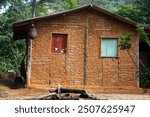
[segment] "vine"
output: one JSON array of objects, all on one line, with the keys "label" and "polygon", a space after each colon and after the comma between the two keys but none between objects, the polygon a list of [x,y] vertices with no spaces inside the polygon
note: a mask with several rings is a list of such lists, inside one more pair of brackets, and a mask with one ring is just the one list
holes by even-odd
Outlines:
[{"label": "vine", "polygon": [[[140,86],[143,88],[150,88],[150,67],[145,66],[141,69],[140,70]],[[142,24],[137,24],[137,33],[138,31],[140,41],[142,41],[150,43],[149,34],[145,32],[144,27]]]},{"label": "vine", "polygon": [[[145,66],[138,56],[136,55],[131,47],[132,44],[131,45],[131,41],[130,34],[122,34],[120,38],[120,43],[119,45],[122,50],[127,50],[127,51],[130,56],[130,54],[128,50],[131,48],[131,50],[139,61],[143,67],[143,69],[140,69],[139,73],[140,81],[140,86],[144,88],[150,88],[150,68]],[[144,30],[144,26],[140,24],[138,24],[137,27],[137,31],[139,35],[140,41],[143,41],[150,42],[149,38],[147,37],[149,36]],[[133,61],[135,64],[136,65],[135,61]],[[139,69],[138,65],[137,68]]]},{"label": "vine", "polygon": [[120,45],[118,45],[122,48],[121,49],[125,50],[129,50],[131,46],[131,42],[129,41],[131,41],[130,36],[130,34],[122,34],[120,38],[121,40],[120,41]]},{"label": "vine", "polygon": [[145,42],[150,41],[148,37],[150,35],[148,34],[144,31],[144,26],[141,24],[137,24],[136,27],[137,27],[137,31],[139,35],[140,41],[147,41]]}]

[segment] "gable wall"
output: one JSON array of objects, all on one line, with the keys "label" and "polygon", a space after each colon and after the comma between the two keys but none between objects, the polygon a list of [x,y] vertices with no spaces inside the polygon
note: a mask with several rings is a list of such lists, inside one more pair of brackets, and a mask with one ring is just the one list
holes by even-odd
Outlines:
[{"label": "gable wall", "polygon": [[[47,19],[43,21],[37,21],[36,25],[38,32],[38,36],[33,42],[33,51],[31,79],[31,84],[39,84],[46,85],[50,87],[56,85],[60,83],[65,86],[78,87],[78,86],[83,87],[84,71],[83,67],[84,65],[84,54],[85,34],[86,26],[88,26],[88,47],[87,70],[86,85],[91,87],[95,86],[102,87],[136,87],[136,67],[133,61],[133,59],[136,63],[136,58],[130,49],[130,56],[127,51],[122,50],[118,49],[119,58],[100,58],[100,52],[101,38],[106,37],[119,38],[122,33],[131,33],[133,51],[136,53],[137,49],[137,36],[134,28],[128,25],[110,17],[101,13],[98,13],[94,11],[87,11],[81,10],[83,11],[67,14],[60,17],[55,17]],[[61,33],[68,34],[67,54],[52,54],[50,50],[51,44],[51,33]]]}]

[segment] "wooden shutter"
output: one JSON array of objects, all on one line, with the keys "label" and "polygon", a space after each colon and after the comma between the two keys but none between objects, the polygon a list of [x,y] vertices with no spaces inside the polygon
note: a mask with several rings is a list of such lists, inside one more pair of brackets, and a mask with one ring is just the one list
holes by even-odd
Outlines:
[{"label": "wooden shutter", "polygon": [[52,34],[52,38],[51,51],[53,53],[66,53],[67,47],[67,34]]}]

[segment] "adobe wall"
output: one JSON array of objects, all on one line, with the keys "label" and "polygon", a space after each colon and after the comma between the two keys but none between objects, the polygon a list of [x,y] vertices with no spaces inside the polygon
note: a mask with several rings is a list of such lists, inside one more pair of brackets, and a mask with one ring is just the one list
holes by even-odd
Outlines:
[{"label": "adobe wall", "polygon": [[[136,75],[136,65],[133,63],[136,62],[136,58],[133,52],[129,49],[129,54],[127,51],[118,49],[118,54],[119,54],[118,58],[103,58],[99,55],[101,55],[101,37],[107,37],[118,38],[118,43],[121,33],[130,33],[132,41],[132,47],[134,52],[137,53],[138,45],[136,30],[132,27],[113,18],[105,15],[101,13],[97,13],[94,11],[88,12],[90,11],[81,11],[70,14],[72,13],[59,17],[51,18],[36,22],[36,27],[38,32],[38,36],[33,42],[33,48],[32,53],[33,53],[31,73],[31,85],[38,85],[51,87],[55,86],[59,83],[66,87],[78,87],[82,88],[84,83],[84,54],[85,34],[86,26],[88,26],[88,49],[87,54],[88,52],[87,63],[87,69],[86,86],[90,88],[96,87],[115,88],[136,88],[137,84]],[[68,34],[67,50],[67,54],[51,54],[51,37],[52,33],[61,33]]]}]

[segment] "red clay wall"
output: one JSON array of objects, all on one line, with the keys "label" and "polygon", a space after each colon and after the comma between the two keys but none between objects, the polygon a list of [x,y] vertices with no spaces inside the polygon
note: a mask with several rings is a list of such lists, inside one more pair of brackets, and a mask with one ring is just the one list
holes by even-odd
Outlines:
[{"label": "red clay wall", "polygon": [[[132,46],[133,50],[137,55],[138,44],[136,30],[132,27],[124,23],[106,15],[102,13],[98,13],[94,11],[79,11],[81,12],[76,12],[61,16],[62,17],[55,17],[36,22],[36,27],[38,31],[38,36],[33,42],[33,49],[32,53],[33,53],[31,73],[31,85],[38,85],[51,87],[55,86],[60,83],[66,87],[83,87],[84,82],[84,68],[83,70],[84,62],[84,55],[85,27],[88,26],[88,48],[87,69],[86,86],[90,88],[98,87],[102,88],[103,87],[118,88],[116,87],[123,88],[134,88],[137,86],[136,75],[136,65],[133,63],[136,62],[136,58],[131,50],[128,52],[124,50],[120,50],[118,47],[118,54],[119,54],[118,58],[101,58],[101,37],[107,37],[118,38],[118,44],[121,33],[131,33]],[[51,37],[52,33],[59,33],[68,34],[67,50],[67,54],[51,54]]]}]

